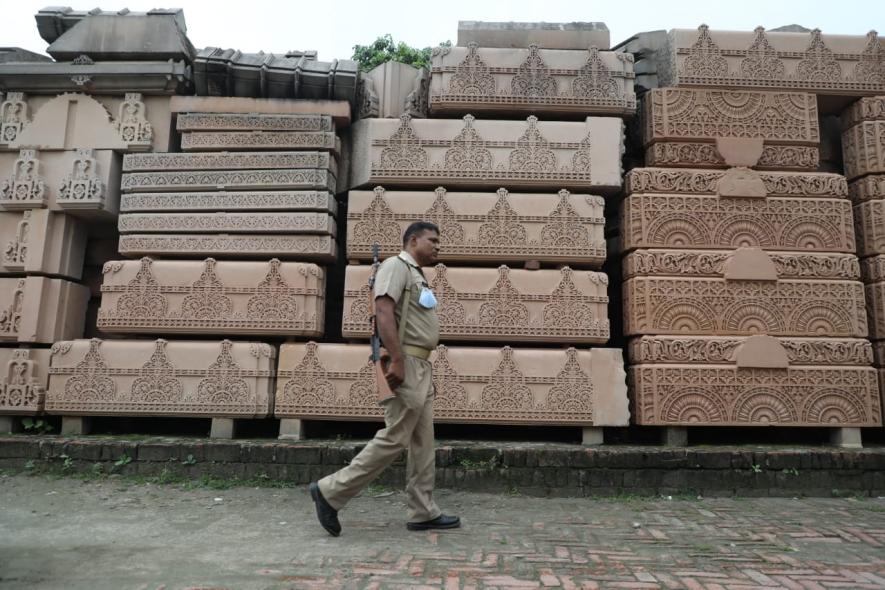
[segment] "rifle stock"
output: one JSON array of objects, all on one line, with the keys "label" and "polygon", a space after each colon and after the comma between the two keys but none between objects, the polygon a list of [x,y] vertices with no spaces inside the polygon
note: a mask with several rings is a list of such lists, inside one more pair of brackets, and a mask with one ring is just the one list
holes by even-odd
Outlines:
[{"label": "rifle stock", "polygon": [[369,288],[368,295],[368,307],[370,311],[371,339],[371,361],[374,366],[374,370],[376,385],[376,393],[379,403],[395,396],[387,381],[385,373],[385,365],[389,361],[389,357],[382,347],[376,319],[374,290],[375,276],[380,265],[379,256],[379,247],[377,243],[372,246],[373,259],[372,270],[368,284]]}]

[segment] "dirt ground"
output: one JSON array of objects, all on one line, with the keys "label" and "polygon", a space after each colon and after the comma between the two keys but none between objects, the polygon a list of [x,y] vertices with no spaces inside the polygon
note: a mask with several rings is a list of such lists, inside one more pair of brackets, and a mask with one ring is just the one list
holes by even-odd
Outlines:
[{"label": "dirt ground", "polygon": [[239,487],[223,490],[137,483],[123,479],[85,480],[9,474],[0,476],[0,589],[121,590],[348,588],[646,588],[731,590],[768,589],[885,588],[885,499],[716,499],[618,498],[610,499],[540,498],[438,491],[436,497],[444,511],[461,515],[464,525],[461,530],[416,533],[405,530],[403,493],[373,487],[342,511],[343,536],[333,539],[318,526],[307,490]]}]

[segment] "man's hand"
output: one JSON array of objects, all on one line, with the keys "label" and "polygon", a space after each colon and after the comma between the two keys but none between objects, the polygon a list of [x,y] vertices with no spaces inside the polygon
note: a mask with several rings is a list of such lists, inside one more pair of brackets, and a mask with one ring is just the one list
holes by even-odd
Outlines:
[{"label": "man's hand", "polygon": [[392,390],[396,390],[405,380],[405,367],[404,360],[401,358],[397,360],[391,360],[385,372],[385,377],[389,386]]}]

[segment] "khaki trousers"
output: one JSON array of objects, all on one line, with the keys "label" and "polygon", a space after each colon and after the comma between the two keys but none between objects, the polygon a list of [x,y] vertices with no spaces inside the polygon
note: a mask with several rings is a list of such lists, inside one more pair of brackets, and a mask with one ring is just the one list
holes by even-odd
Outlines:
[{"label": "khaki trousers", "polygon": [[397,458],[403,449],[407,450],[406,490],[409,522],[421,522],[434,519],[442,513],[431,498],[435,480],[435,457],[432,398],[433,388],[430,362],[410,356],[405,356],[405,381],[396,391],[396,396],[383,402],[386,428],[379,430],[375,436],[348,466],[322,479],[318,483],[321,493],[333,508],[340,510]]}]

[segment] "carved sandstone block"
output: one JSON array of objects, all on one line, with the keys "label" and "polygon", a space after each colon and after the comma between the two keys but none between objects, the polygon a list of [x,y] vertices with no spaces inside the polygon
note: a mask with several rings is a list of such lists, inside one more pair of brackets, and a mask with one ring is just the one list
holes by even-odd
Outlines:
[{"label": "carved sandstone block", "polygon": [[315,97],[310,100],[280,100],[263,98],[208,96],[186,96],[178,95],[170,98],[170,108],[173,113],[216,114],[242,114],[251,116],[257,114],[318,115],[330,115],[337,128],[346,128],[351,122],[351,106],[347,101],[319,99]]},{"label": "carved sandstone block", "polygon": [[882,94],[885,90],[885,78],[882,73],[885,49],[873,30],[866,35],[822,35],[819,29],[808,32],[767,32],[760,26],[753,32],[715,31],[702,24],[697,30],[677,29],[670,31],[668,43],[658,57],[658,73],[661,86],[698,86],[703,87],[805,90],[818,94],[859,95]]},{"label": "carved sandstone block", "polygon": [[227,417],[266,417],[272,405],[275,350],[264,343],[220,341],[178,342],[139,340],[106,340],[93,339],[58,342],[53,346],[48,393],[46,397],[46,411],[53,414],[70,415],[117,415]]},{"label": "carved sandstone block", "polygon": [[633,54],[598,50],[595,46],[578,51],[541,49],[536,43],[518,48],[490,48],[471,43],[462,47],[440,47],[433,50],[431,59],[430,114],[479,114],[512,113],[556,115],[563,114],[602,114],[633,115],[636,109],[636,100],[633,88]]},{"label": "carved sandstone block", "polygon": [[372,260],[372,243],[378,243],[383,257],[394,255],[401,250],[403,233],[410,223],[418,219],[432,221],[440,227],[442,246],[439,257],[442,262],[469,262],[492,263],[523,262],[527,260],[595,267],[601,266],[606,256],[604,234],[603,198],[597,196],[559,191],[559,195],[512,193],[500,188],[496,193],[447,192],[443,187],[433,191],[389,191],[377,186],[374,191],[353,191],[349,192],[347,235],[347,255],[350,259]]},{"label": "carved sandstone block", "polygon": [[885,340],[879,340],[871,343],[873,348],[874,366],[881,369],[885,367]]},{"label": "carved sandstone block", "polygon": [[37,414],[43,411],[49,371],[50,353],[49,349],[0,348],[0,415],[17,414]]},{"label": "carved sandstone block", "polygon": [[68,215],[38,209],[18,212],[0,212],[0,272],[57,275],[78,280],[82,274],[87,237],[87,229],[85,225]]},{"label": "carved sandstone block", "polygon": [[307,234],[336,235],[337,228],[334,218],[326,213],[304,212],[193,212],[189,213],[124,213],[119,216],[118,226],[120,233],[240,233]]},{"label": "carved sandstone block", "polygon": [[413,117],[422,118],[428,115],[429,71],[425,68],[419,68],[394,61],[388,61],[366,72],[362,72],[357,90],[358,118],[396,118],[405,113]]},{"label": "carved sandstone block", "polygon": [[846,199],[777,197],[745,198],[674,194],[634,194],[623,201],[621,223],[624,250],[655,247],[698,248],[719,248],[730,249],[743,246],[753,246],[774,250],[855,252],[855,236],[850,202]]},{"label": "carved sandstone block", "polygon": [[731,363],[696,365],[664,364],[635,365],[628,369],[628,380],[635,423],[643,425],[709,426],[822,426],[831,427],[880,426],[882,422],[881,404],[875,369],[867,367],[790,366],[786,368],[740,368]]},{"label": "carved sandstone block", "polygon": [[281,150],[303,149],[308,150],[325,150],[336,154],[340,154],[340,141],[334,132],[269,131],[236,131],[214,132],[191,131],[182,133],[181,146],[182,151],[199,151],[252,150],[264,149]]},{"label": "carved sandstone block", "polygon": [[[645,166],[704,168],[726,168],[732,166],[730,152],[723,153],[723,149],[712,143],[692,142],[658,142],[645,149]],[[742,166],[751,165],[760,170],[803,170],[812,171],[818,168],[820,160],[820,152],[818,147],[800,146],[764,145],[745,160],[739,160],[736,164]]]},{"label": "carved sandstone block", "polygon": [[[435,390],[434,411],[436,421],[460,423],[544,424],[598,426],[626,425],[629,421],[621,350],[601,348],[576,350],[448,347],[440,346],[431,357]],[[384,411],[377,403],[372,366],[368,363],[369,345],[311,344],[283,344],[281,351],[274,416],[319,419],[381,420]]]},{"label": "carved sandstone block", "polygon": [[[602,273],[587,271],[574,271],[566,267],[561,270],[517,270],[502,266],[498,268],[448,268],[441,264],[423,271],[439,301],[440,336],[444,340],[478,340],[503,343],[513,342],[606,343],[609,337],[609,323],[607,313],[607,276]],[[345,278],[343,336],[369,338],[369,290],[367,284],[371,271],[371,266],[347,266]]]},{"label": "carved sandstone block", "polygon": [[726,170],[702,170],[659,168],[633,168],[625,176],[625,191],[628,195],[637,193],[714,195],[724,197],[788,197],[803,198],[818,197],[843,198],[848,195],[848,185],[844,176],[828,173],[768,171],[758,171],[746,168],[730,168]]},{"label": "carved sandstone block", "polygon": [[862,202],[854,207],[855,232],[857,237],[857,247],[858,255],[862,257],[885,254],[885,200],[876,199]]},{"label": "carved sandstone block", "polygon": [[130,234],[120,236],[119,254],[129,257],[152,256],[168,256],[189,258],[215,256],[222,258],[268,259],[274,257],[289,260],[306,260],[323,263],[335,263],[337,255],[337,246],[333,236],[307,235],[298,234],[292,235],[218,234]]},{"label": "carved sandstone block", "polygon": [[588,117],[584,122],[539,121],[533,115],[525,121],[477,120],[469,114],[462,120],[414,119],[404,114],[400,119],[364,119],[353,125],[350,187],[355,188],[373,184],[392,186],[436,186],[443,182],[448,186],[496,189],[503,185],[511,189],[560,187],[575,190],[595,190],[614,193],[621,187],[621,155],[623,151],[623,122],[617,118]]},{"label": "carved sandstone block", "polygon": [[845,174],[850,181],[867,174],[885,174],[885,120],[862,122],[850,128],[842,133],[842,145]]},{"label": "carved sandstone block", "polygon": [[131,192],[205,191],[224,190],[236,191],[243,190],[321,190],[334,192],[336,185],[335,175],[328,170],[320,169],[262,169],[262,170],[159,172],[135,172],[123,174],[120,187],[124,193]]},{"label": "carved sandstone block", "polygon": [[842,111],[841,118],[841,126],[843,131],[860,123],[866,121],[885,120],[885,96],[874,96],[861,98]]},{"label": "carved sandstone block", "polygon": [[885,174],[874,175],[869,175],[849,183],[849,196],[852,201],[856,203],[860,203],[864,201],[878,199],[885,199]]},{"label": "carved sandstone block", "polygon": [[334,157],[327,152],[307,151],[302,152],[283,151],[279,152],[216,152],[129,154],[123,157],[123,172],[169,171],[186,171],[265,169],[316,169],[327,170],[337,177],[337,163]]},{"label": "carved sandstone block", "polygon": [[[643,365],[650,364],[726,364],[752,361],[752,351],[742,347],[752,337],[698,336],[643,336],[629,341],[627,350],[630,363]],[[870,366],[873,362],[873,348],[867,339],[827,338],[777,338],[783,350],[782,354],[777,349],[770,355],[772,363],[783,364],[784,358],[790,365],[839,365]]]},{"label": "carved sandstone block", "polygon": [[[642,267],[646,275],[627,279],[624,284],[625,333],[632,335],[650,334],[697,335],[739,335],[768,334],[774,336],[864,337],[867,333],[863,288],[860,282],[847,280],[782,279],[775,263],[766,252],[753,248],[739,248],[723,263],[720,278],[699,278],[683,274],[674,274],[674,267],[668,264]],[[625,258],[625,267],[630,268],[638,252]],[[704,272],[709,276],[720,269],[714,267]]]},{"label": "carved sandstone block", "polygon": [[333,194],[326,191],[239,191],[227,192],[214,192],[129,193],[121,195],[120,211],[125,213],[136,212],[203,211],[254,211],[269,210],[292,211],[319,211],[333,215],[337,215],[337,203]]},{"label": "carved sandstone block", "polygon": [[306,114],[212,113],[192,112],[180,114],[177,118],[176,127],[179,132],[204,131],[270,131],[277,132],[282,131],[295,132],[335,132],[335,126],[331,115]]},{"label": "carved sandstone block", "polygon": [[0,278],[0,342],[49,343],[82,335],[87,304],[89,299],[89,289],[85,286],[64,280],[30,276],[25,278]]},{"label": "carved sandstone block", "polygon": [[[671,276],[716,277],[724,276],[733,258],[733,251],[651,249],[637,250],[624,258],[622,268],[624,278],[644,276]],[[861,275],[857,257],[853,254],[781,252],[768,251],[767,254],[779,279],[817,279],[858,281]]]},{"label": "carved sandstone block", "polygon": [[80,216],[109,219],[115,216],[119,207],[120,157],[114,151],[84,149],[44,152],[24,148],[18,153],[0,153],[0,210],[18,210],[40,208],[48,208],[54,211],[68,211]]},{"label": "carved sandstone block", "polygon": [[323,336],[325,289],[325,273],[314,264],[282,263],[276,258],[269,262],[219,261],[210,258],[204,261],[158,260],[143,258],[139,261],[115,261],[104,264],[102,287],[102,305],[98,313],[97,327],[104,332],[212,334],[248,334],[293,335],[319,337]]}]

